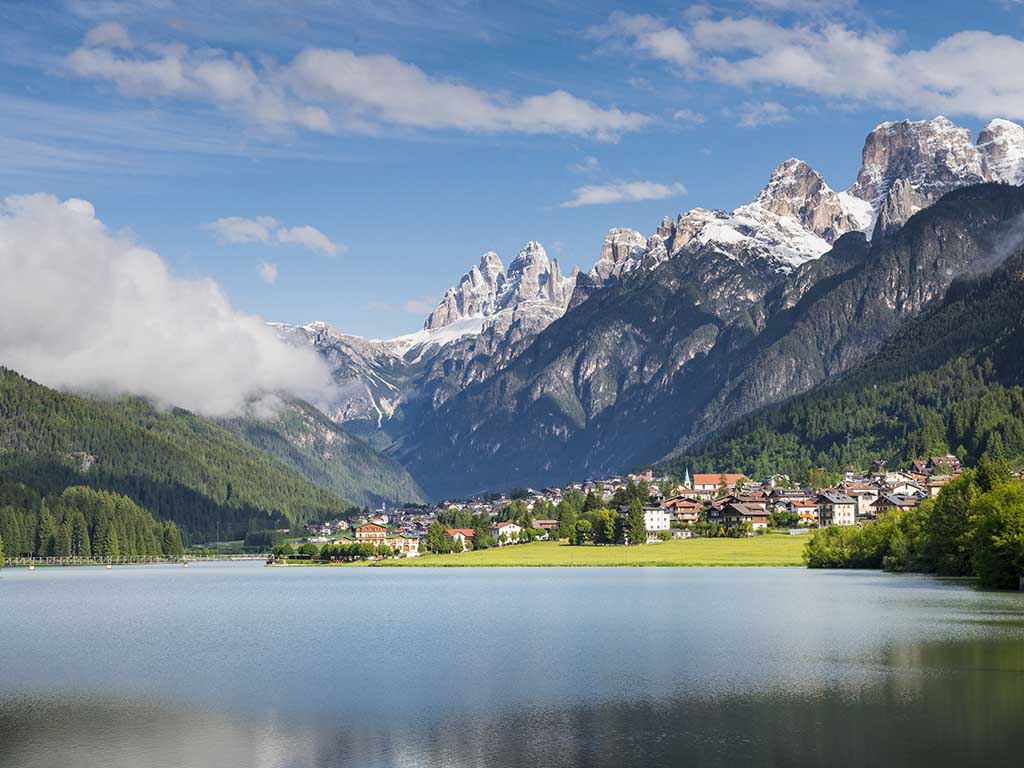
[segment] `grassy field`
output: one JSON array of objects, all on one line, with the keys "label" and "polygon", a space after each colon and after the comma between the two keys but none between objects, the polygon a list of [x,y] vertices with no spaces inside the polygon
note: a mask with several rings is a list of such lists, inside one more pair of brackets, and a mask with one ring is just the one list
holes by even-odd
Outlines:
[{"label": "grassy field", "polygon": [[618,546],[573,546],[556,542],[538,542],[449,555],[426,555],[416,558],[370,563],[374,566],[403,567],[528,567],[563,566],[803,566],[801,554],[808,537],[779,534],[742,539],[703,539],[677,540],[634,547]]}]

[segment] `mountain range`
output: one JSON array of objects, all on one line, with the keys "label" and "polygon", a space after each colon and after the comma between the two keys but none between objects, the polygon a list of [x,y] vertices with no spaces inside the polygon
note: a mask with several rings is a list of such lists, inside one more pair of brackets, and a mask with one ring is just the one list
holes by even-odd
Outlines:
[{"label": "mountain range", "polygon": [[993,120],[976,137],[941,116],[931,120],[882,123],[867,135],[857,178],[846,191],[835,191],[808,163],[792,157],[779,165],[755,200],[732,211],[694,209],[661,221],[649,236],[623,227],[609,230],[593,268],[565,273],[537,242],[529,242],[506,268],[496,253],[486,253],[444,296],[419,332],[388,340],[369,340],[341,333],[325,324],[273,325],[283,339],[315,348],[332,367],[337,392],[322,406],[328,417],[403,464],[431,497],[445,497],[516,485],[541,485],[649,464],[695,444],[747,414],[834,379],[876,353],[900,325],[942,298],[956,277],[993,257],[1024,207],[1020,185],[1024,180],[1024,128],[1007,120]]}]

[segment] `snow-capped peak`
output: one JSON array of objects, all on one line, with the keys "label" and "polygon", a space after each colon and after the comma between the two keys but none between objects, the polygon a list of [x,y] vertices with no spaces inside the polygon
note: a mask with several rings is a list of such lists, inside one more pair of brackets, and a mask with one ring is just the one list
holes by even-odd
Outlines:
[{"label": "snow-capped peak", "polygon": [[1024,184],[1024,127],[1018,124],[1002,118],[995,118],[978,135],[977,148],[983,157],[992,180],[1015,185]]},{"label": "snow-capped peak", "polygon": [[474,266],[461,279],[458,286],[450,288],[424,324],[424,330],[435,330],[468,318],[487,318],[503,310],[512,308],[523,302],[545,302],[565,310],[575,284],[577,271],[564,278],[557,260],[550,260],[544,248],[539,242],[529,241],[511,262],[506,273],[499,257],[493,252],[484,253],[478,266]]}]

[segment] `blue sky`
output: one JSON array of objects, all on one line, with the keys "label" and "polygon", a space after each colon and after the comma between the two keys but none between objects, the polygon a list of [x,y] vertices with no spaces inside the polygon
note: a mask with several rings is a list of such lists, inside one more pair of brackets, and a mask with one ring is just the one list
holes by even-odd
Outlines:
[{"label": "blue sky", "polygon": [[387,0],[219,3],[215,12],[192,0],[77,0],[49,3],[8,1],[0,5],[0,196],[42,192],[90,200],[103,223],[158,251],[178,277],[214,277],[236,307],[271,320],[295,322],[323,319],[346,331],[379,338],[418,329],[433,302],[486,250],[496,250],[507,264],[526,240],[540,240],[565,266],[591,267],[610,226],[630,226],[650,234],[662,217],[696,206],[732,208],[753,198],[777,163],[795,155],[816,166],[835,189],[853,181],[864,135],[881,120],[946,115],[975,132],[992,117],[1024,118],[1024,5],[1008,0],[877,3],[848,0],[765,0],[713,3],[491,2]]}]

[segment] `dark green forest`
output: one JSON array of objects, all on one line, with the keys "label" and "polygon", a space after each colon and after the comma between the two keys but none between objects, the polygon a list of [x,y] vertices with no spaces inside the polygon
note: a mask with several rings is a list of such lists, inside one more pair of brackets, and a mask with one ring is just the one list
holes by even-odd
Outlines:
[{"label": "dark green forest", "polygon": [[338,495],[318,487],[279,460],[265,454],[222,427],[183,410],[160,411],[138,397],[103,402],[54,391],[0,367],[0,480],[20,481],[43,495],[61,494],[65,488],[81,485],[122,494],[163,520],[173,520],[189,543],[215,539],[238,539],[255,530],[298,526],[308,521],[341,514],[353,506]]},{"label": "dark green forest", "polygon": [[181,537],[174,521],[158,521],[150,513],[122,495],[81,486],[67,488],[60,494],[46,497],[23,484],[0,480],[0,554],[7,557],[78,557],[102,559],[141,555],[171,557],[180,556],[184,551]]},{"label": "dark green forest", "polygon": [[935,307],[904,323],[874,356],[837,381],[749,415],[665,460],[663,467],[680,475],[685,467],[700,467],[702,471],[742,471],[758,478],[780,472],[801,478],[810,468],[823,467],[832,471],[851,466],[867,471],[883,461],[890,467],[905,465],[914,458],[954,453],[973,465],[983,453],[1018,464],[1024,459],[1024,292],[1024,258],[1019,253],[991,274],[958,279]]}]

